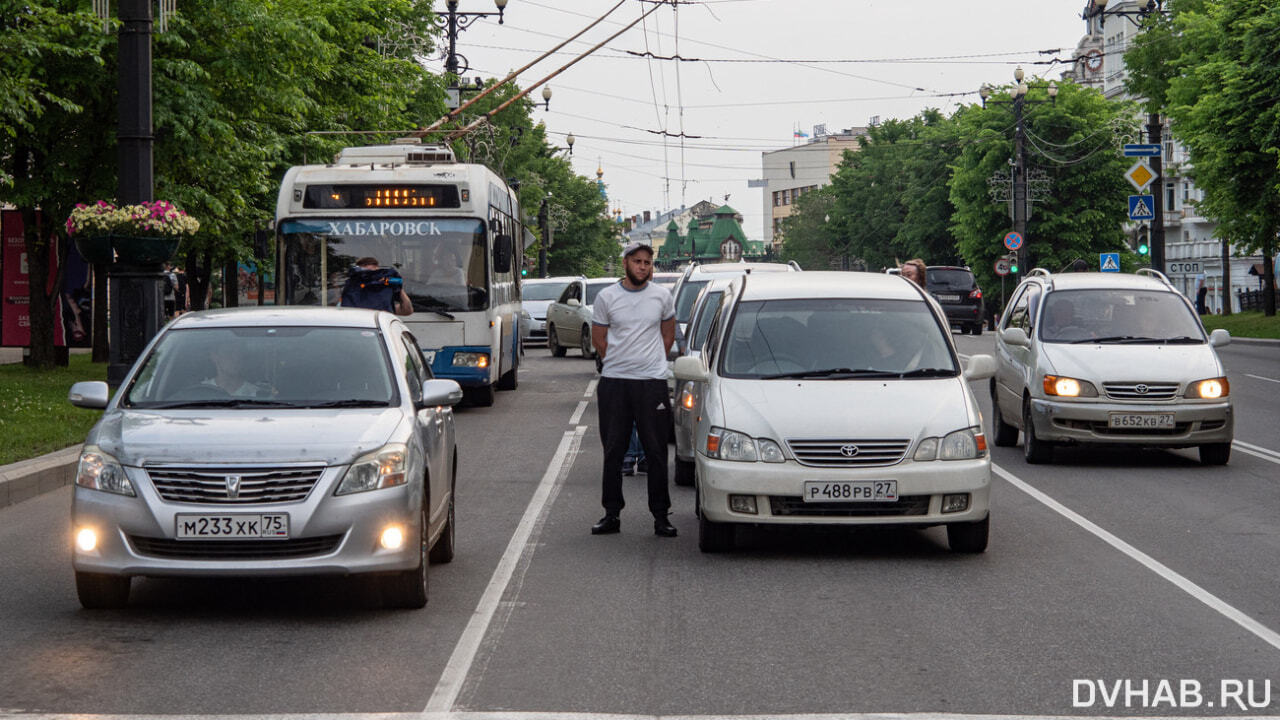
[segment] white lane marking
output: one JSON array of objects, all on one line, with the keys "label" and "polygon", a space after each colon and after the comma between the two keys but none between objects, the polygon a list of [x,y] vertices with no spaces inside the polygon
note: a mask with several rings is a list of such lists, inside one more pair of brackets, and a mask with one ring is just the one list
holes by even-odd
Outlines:
[{"label": "white lane marking", "polygon": [[569,421],[570,424],[576,426],[579,422],[588,405],[588,401],[584,400],[579,402]]},{"label": "white lane marking", "polygon": [[584,396],[588,398],[592,397],[597,387],[598,383],[598,378],[590,380],[586,390]]},{"label": "white lane marking", "polygon": [[1247,443],[1237,440],[1233,440],[1233,447],[1237,450],[1274,463],[1280,464],[1280,452]]},{"label": "white lane marking", "polygon": [[1245,376],[1257,379],[1271,382],[1280,383],[1280,379],[1271,378],[1262,376],[1245,373]]},{"label": "white lane marking", "polygon": [[555,488],[568,473],[587,426],[579,426],[572,430],[565,432],[559,445],[484,592],[471,618],[458,641],[423,713],[450,712],[454,706],[489,626],[496,612],[520,560],[531,540],[535,526],[539,525],[542,515],[549,509],[548,502]]},{"label": "white lane marking", "polygon": [[1115,548],[1209,607],[1242,627],[1276,649],[1280,651],[1280,634],[1274,631],[1235,608],[1185,577],[1077,513],[1000,467],[993,464],[992,471],[1025,493]]}]

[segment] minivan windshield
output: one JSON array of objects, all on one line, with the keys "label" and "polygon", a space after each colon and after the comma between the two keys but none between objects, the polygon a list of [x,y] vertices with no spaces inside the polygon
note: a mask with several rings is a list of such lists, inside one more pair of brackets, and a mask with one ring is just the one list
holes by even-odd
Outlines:
[{"label": "minivan windshield", "polygon": [[957,376],[957,363],[943,330],[925,303],[915,300],[828,298],[745,301],[737,307],[723,341],[721,373],[726,377],[769,379],[793,378],[838,379]]},{"label": "minivan windshield", "polygon": [[524,301],[555,301],[568,285],[568,281],[562,282],[539,282],[537,283],[525,282],[522,286],[521,294]]},{"label": "minivan windshield", "polygon": [[1171,343],[1182,344],[1201,343],[1206,341],[1198,320],[1185,300],[1174,292],[1101,288],[1097,289],[1062,290],[1049,293],[1045,299],[1039,335],[1044,342],[1121,344],[1126,343]]},{"label": "minivan windshield", "polygon": [[238,327],[180,329],[165,333],[145,361],[141,371],[125,391],[122,407],[162,409],[206,407],[243,408],[385,407],[398,401],[380,333],[371,329],[332,327]]}]

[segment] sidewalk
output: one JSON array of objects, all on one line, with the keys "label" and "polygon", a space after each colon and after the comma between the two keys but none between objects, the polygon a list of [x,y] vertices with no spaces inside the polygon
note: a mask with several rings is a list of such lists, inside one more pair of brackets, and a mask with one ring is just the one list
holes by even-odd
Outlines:
[{"label": "sidewalk", "polygon": [[24,349],[15,347],[5,347],[0,349],[0,364],[12,364],[22,362]]},{"label": "sidewalk", "polygon": [[78,444],[59,451],[8,465],[0,466],[0,507],[5,507],[73,483],[78,462],[81,446]]}]

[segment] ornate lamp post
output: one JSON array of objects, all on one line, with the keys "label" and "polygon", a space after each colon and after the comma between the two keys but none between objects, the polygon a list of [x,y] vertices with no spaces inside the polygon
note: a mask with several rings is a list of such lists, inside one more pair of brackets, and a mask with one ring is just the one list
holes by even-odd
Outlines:
[{"label": "ornate lamp post", "polygon": [[445,30],[448,42],[448,50],[445,59],[445,68],[450,77],[449,97],[454,109],[461,101],[461,94],[464,88],[459,86],[458,78],[469,70],[469,63],[465,57],[457,53],[457,38],[459,33],[465,30],[479,18],[497,16],[499,24],[503,24],[505,8],[510,0],[493,0],[498,12],[458,12],[459,0],[446,0],[447,11],[444,15],[436,14],[434,20],[438,26]]},{"label": "ornate lamp post", "polygon": [[[1047,87],[1048,100],[1027,100],[1029,87],[1024,81],[1025,73],[1019,66],[1014,73],[1015,85],[1012,99],[1007,101],[989,100],[993,90],[986,84],[979,91],[984,109],[987,104],[1008,104],[1013,107],[1015,118],[1015,134],[1013,192],[1012,202],[1014,231],[1025,238],[1028,213],[1028,192],[1024,116],[1024,106],[1028,104],[1055,103],[1058,91],[1056,83],[1050,82]],[[1018,252],[1020,266],[1027,267],[1026,246],[1025,242]]]},{"label": "ornate lamp post", "polygon": [[1113,16],[1121,16],[1140,27],[1145,18],[1151,14],[1163,12],[1163,0],[1149,0],[1145,3],[1132,3],[1139,6],[1130,10],[1128,0],[1123,0],[1108,9],[1109,0],[1087,0],[1085,7],[1081,17],[1087,20],[1098,18],[1100,26],[1105,24],[1106,17]]}]

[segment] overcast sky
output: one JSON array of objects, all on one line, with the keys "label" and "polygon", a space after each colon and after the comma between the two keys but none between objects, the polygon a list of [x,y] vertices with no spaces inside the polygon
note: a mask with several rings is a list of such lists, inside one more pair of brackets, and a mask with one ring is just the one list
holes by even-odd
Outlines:
[{"label": "overcast sky", "polygon": [[[1070,58],[1085,29],[1080,0],[706,0],[664,7],[549,82],[553,92],[550,111],[538,110],[533,117],[545,123],[552,142],[562,144],[566,132],[576,136],[572,160],[576,172],[591,177],[602,166],[611,209],[620,207],[624,216],[679,207],[705,200],[729,204],[744,215],[744,229],[750,239],[762,239],[762,191],[746,184],[761,175],[761,153],[806,141],[793,135],[824,123],[830,132],[867,125],[871,118],[908,118],[931,106],[949,113],[960,104],[978,102],[979,85],[1011,83],[1014,68],[1021,64],[1028,74],[1057,79],[1066,65],[1045,62]],[[583,28],[618,4],[618,0],[509,0],[502,26],[493,18],[480,19],[459,35],[458,48],[472,66],[467,76],[502,77]],[[637,19],[654,5],[640,0],[623,0],[621,6],[583,37],[523,73],[517,81],[525,88]],[[493,0],[461,0],[459,11],[494,11]],[[650,59],[629,54],[694,57],[698,62]]]}]

